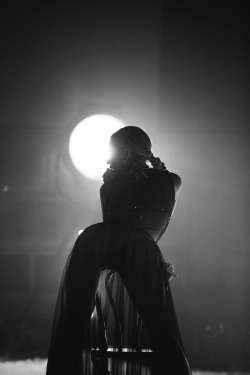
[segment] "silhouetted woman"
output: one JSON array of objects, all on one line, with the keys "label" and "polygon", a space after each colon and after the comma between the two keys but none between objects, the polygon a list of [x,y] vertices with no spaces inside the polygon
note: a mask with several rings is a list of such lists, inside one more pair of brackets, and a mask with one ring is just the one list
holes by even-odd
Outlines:
[{"label": "silhouetted woman", "polygon": [[[63,273],[54,316],[46,375],[75,375],[90,374],[91,367],[89,354],[91,347],[87,337],[91,326],[91,319],[95,303],[95,295],[101,271],[107,269],[113,269],[117,271],[136,310],[141,317],[148,336],[150,349],[154,352],[155,359],[152,371],[152,375],[190,375],[191,371],[186,356],[178,326],[169,281],[175,274],[172,265],[165,262],[157,243],[165,231],[175,208],[177,197],[181,187],[181,180],[178,175],[168,171],[162,161],[153,155],[151,140],[143,129],[132,126],[125,126],[113,134],[110,141],[111,152],[110,167],[103,175],[104,183],[101,187],[100,192],[103,216],[103,222],[88,226],[77,239],[73,248],[67,259]],[[131,367],[127,374],[142,374],[137,365]],[[124,299],[119,308],[126,314],[130,314],[130,310],[124,305]],[[152,163],[150,168],[147,162]]]}]

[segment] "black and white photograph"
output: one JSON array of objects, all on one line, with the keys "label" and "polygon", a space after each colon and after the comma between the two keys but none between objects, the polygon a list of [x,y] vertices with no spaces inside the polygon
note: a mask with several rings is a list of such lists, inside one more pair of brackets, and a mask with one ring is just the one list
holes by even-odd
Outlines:
[{"label": "black and white photograph", "polygon": [[0,13],[0,308],[0,375],[250,375],[250,210],[249,187],[250,180],[249,69],[248,46],[249,14],[247,1],[183,1],[81,0],[60,2],[32,1],[2,1]]}]

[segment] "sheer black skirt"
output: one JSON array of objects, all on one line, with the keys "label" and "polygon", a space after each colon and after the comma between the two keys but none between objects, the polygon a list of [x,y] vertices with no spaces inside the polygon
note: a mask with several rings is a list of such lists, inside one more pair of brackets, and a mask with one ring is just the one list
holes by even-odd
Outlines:
[{"label": "sheer black skirt", "polygon": [[[120,360],[112,360],[109,364],[109,370],[112,375],[175,374],[182,375],[191,374],[179,330],[169,283],[169,277],[163,257],[158,246],[148,233],[129,224],[110,222],[104,222],[89,226],[77,239],[74,246],[67,259],[63,272],[54,315],[46,375],[72,375],[93,374],[93,366],[90,355],[91,348],[100,346],[100,323],[97,318],[95,303],[96,292],[99,295],[106,325],[107,340],[110,347],[116,348],[119,344],[119,336],[114,320],[114,314],[110,306],[110,300],[105,292],[104,281],[106,274],[110,269],[117,271],[110,283],[111,292],[120,317],[122,332],[122,346],[131,350],[138,349],[138,342],[141,349],[153,350],[154,356],[153,365],[140,361],[124,363]],[[138,313],[143,323],[139,341],[138,340]]]}]

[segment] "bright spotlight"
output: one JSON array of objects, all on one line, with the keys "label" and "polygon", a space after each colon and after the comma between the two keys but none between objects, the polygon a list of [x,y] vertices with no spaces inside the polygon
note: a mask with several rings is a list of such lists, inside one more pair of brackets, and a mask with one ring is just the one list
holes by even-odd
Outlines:
[{"label": "bright spotlight", "polygon": [[110,153],[109,146],[110,136],[116,131],[125,125],[118,119],[108,115],[100,114],[98,115],[94,115],[86,118],[75,127],[71,134],[69,142],[69,150],[70,156],[75,167],[85,176],[90,179],[97,180],[101,180],[103,174],[108,167],[107,162]]}]

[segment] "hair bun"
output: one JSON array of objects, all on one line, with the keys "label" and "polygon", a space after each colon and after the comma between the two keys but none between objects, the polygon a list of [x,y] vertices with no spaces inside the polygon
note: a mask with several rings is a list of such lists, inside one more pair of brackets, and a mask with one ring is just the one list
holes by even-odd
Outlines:
[{"label": "hair bun", "polygon": [[160,170],[166,170],[165,164],[163,163],[159,157],[156,157],[152,154],[150,158],[149,159],[150,162],[153,168]]}]

